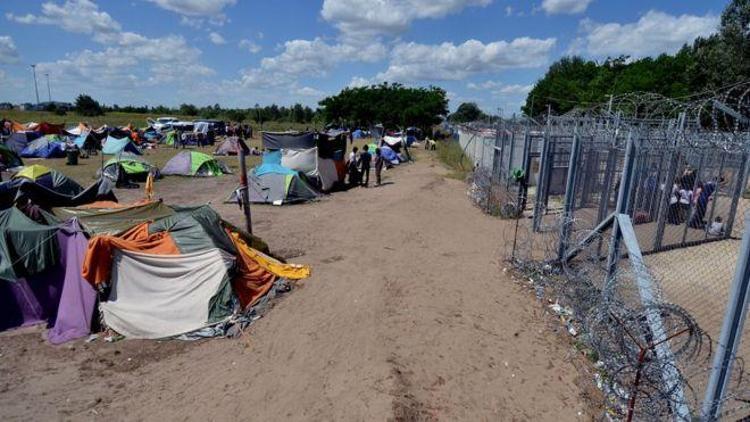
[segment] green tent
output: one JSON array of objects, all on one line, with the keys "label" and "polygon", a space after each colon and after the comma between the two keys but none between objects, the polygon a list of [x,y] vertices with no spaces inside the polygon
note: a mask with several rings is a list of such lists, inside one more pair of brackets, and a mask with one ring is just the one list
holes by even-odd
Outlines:
[{"label": "green tent", "polygon": [[12,169],[23,166],[23,163],[19,155],[4,145],[0,143],[0,164],[4,165],[8,169]]},{"label": "green tent", "polygon": [[220,176],[226,174],[231,174],[231,172],[225,164],[211,156],[197,151],[182,151],[167,162],[161,172],[161,174],[166,175],[197,176],[201,177],[214,176]]},{"label": "green tent", "polygon": [[124,180],[131,181],[145,181],[150,172],[154,172],[156,178],[160,176],[159,169],[140,157],[128,154],[123,154],[108,160],[104,165],[98,176],[102,174],[112,180],[119,182]]},{"label": "green tent", "polygon": [[0,280],[15,281],[22,277],[40,273],[49,268],[53,267],[59,260],[59,250],[56,235],[58,227],[42,225],[30,219],[18,208],[12,207],[0,212],[0,228],[3,234],[0,238]]}]

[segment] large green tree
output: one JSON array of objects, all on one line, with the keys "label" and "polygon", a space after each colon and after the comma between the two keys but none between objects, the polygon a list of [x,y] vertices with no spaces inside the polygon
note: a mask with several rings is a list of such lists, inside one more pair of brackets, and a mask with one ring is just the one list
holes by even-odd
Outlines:
[{"label": "large green tree", "polygon": [[470,102],[460,104],[456,111],[449,116],[450,120],[457,123],[463,123],[481,120],[488,116],[480,109],[476,103]]},{"label": "large green tree", "polygon": [[706,38],[698,38],[690,45],[686,45],[674,55],[665,54],[655,58],[648,57],[635,60],[625,56],[598,62],[578,57],[564,57],[553,64],[528,95],[523,110],[526,114],[537,116],[546,112],[548,108],[554,113],[564,113],[577,106],[585,106],[591,103],[603,103],[611,96],[635,92],[652,92],[675,98],[719,88],[750,78],[750,0],[732,0],[723,12],[717,33]]},{"label": "large green tree", "polygon": [[104,114],[104,110],[100,104],[90,96],[85,94],[80,94],[77,98],[75,102],[75,110],[80,114],[84,116],[99,116]]},{"label": "large green tree", "polygon": [[387,127],[400,127],[415,126],[426,130],[441,121],[441,117],[448,114],[448,102],[445,91],[440,88],[432,86],[428,88],[412,88],[397,84],[383,83],[366,87],[346,88],[336,95],[326,98],[319,102],[323,119],[327,123],[334,123],[348,125],[355,127],[369,127],[374,124],[381,123]]}]

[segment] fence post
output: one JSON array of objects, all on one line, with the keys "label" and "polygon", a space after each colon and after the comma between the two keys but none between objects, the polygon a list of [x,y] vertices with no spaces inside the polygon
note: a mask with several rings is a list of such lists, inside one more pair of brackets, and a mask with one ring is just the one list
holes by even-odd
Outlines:
[{"label": "fence post", "polygon": [[[616,208],[615,214],[626,214],[629,208],[630,190],[636,158],[636,150],[635,141],[632,130],[628,134],[628,136],[625,159]],[[612,234],[609,249],[607,264],[607,272],[608,278],[612,277],[616,269],[619,258],[619,248],[621,239],[621,235],[619,225],[615,224],[612,229]]]},{"label": "fence post", "polygon": [[533,232],[539,232],[540,228],[545,206],[544,207],[547,187],[547,178],[548,168],[551,163],[550,154],[549,152],[551,141],[549,130],[548,129],[544,135],[542,150],[540,157],[540,167],[539,180],[537,185],[535,203],[533,218]]},{"label": "fence post", "polygon": [[579,168],[578,163],[581,151],[581,140],[578,131],[577,125],[574,129],[573,140],[569,160],[569,164],[566,183],[563,219],[562,223],[558,248],[558,260],[564,259],[571,230],[574,207],[578,172]]},{"label": "fence post", "polygon": [[[734,222],[736,218],[736,214],[739,201],[743,194],[748,182],[748,176],[750,172],[748,172],[749,167],[748,152],[744,152],[742,160],[742,165],[741,165],[743,173],[739,179],[739,184],[735,187],[735,191],[733,193],[732,203],[730,209],[730,213],[727,219],[726,237],[730,237],[734,228]],[[747,231],[747,224],[742,228]],[[718,191],[716,195],[718,197]]]},{"label": "fence post", "polygon": [[748,302],[750,295],[750,230],[746,230],[750,222],[750,214],[746,214],[745,219],[745,228],[737,261],[732,287],[726,309],[721,332],[702,408],[702,420],[711,421],[718,419],[721,407],[729,381],[733,363],[738,348],[740,344],[743,328],[747,314]]}]

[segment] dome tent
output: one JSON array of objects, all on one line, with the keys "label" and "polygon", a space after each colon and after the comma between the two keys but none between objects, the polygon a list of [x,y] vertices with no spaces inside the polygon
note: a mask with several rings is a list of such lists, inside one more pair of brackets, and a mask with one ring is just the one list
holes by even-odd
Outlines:
[{"label": "dome tent", "polygon": [[11,178],[16,180],[23,179],[28,180],[55,192],[66,195],[75,196],[82,192],[85,189],[72,179],[57,171],[53,170],[41,165],[33,165],[24,167]]},{"label": "dome tent", "polygon": [[216,148],[214,155],[221,156],[238,155],[240,151],[241,147],[238,138],[233,136],[234,137],[229,137]]},{"label": "dome tent", "polygon": [[65,156],[64,145],[61,139],[56,135],[46,135],[28,143],[28,145],[21,151],[20,156],[24,158],[59,158]]},{"label": "dome tent", "polygon": [[[303,202],[316,199],[320,196],[319,192],[309,184],[303,173],[281,166],[281,152],[277,150],[264,153],[262,164],[248,172],[249,201],[255,203],[264,203],[278,205]],[[226,202],[235,204],[239,198],[239,188],[230,195]]]},{"label": "dome tent", "polygon": [[166,163],[161,172],[164,175],[198,176],[199,177],[220,176],[226,174],[231,174],[229,168],[222,162],[206,154],[195,151],[184,151],[177,154]]},{"label": "dome tent", "polygon": [[109,160],[105,163],[103,168],[100,172],[99,176],[105,176],[111,180],[115,181],[119,185],[131,182],[141,182],[146,180],[149,173],[154,172],[156,178],[160,177],[159,169],[140,157],[129,154],[122,154]]}]

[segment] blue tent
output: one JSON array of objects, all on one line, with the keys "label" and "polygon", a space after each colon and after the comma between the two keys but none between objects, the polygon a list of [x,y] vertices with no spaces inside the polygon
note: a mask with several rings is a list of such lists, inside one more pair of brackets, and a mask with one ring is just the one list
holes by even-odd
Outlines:
[{"label": "blue tent", "polygon": [[391,163],[396,165],[400,163],[400,160],[398,155],[394,150],[389,147],[384,145],[384,146],[380,147],[381,156],[387,161]]},{"label": "blue tent", "polygon": [[12,134],[7,140],[5,146],[12,150],[14,153],[19,153],[32,141],[39,138],[42,134],[41,132],[29,131],[20,131]]},{"label": "blue tent", "polygon": [[103,154],[115,155],[124,152],[132,153],[138,155],[142,155],[141,151],[138,148],[132,141],[131,139],[126,137],[124,138],[118,139],[111,136],[108,136],[106,140],[102,149]]},{"label": "blue tent", "polygon": [[358,129],[352,132],[352,138],[355,139],[360,139],[364,138],[364,134],[363,134],[362,130]]},{"label": "blue tent", "polygon": [[42,137],[28,143],[28,145],[21,151],[20,156],[24,158],[59,158],[65,156],[64,145],[56,135],[48,135],[43,137]]},{"label": "blue tent", "polygon": [[281,150],[272,150],[264,152],[262,159],[262,164],[255,169],[255,175],[260,176],[271,173],[275,174],[290,175],[296,175],[297,172],[289,168],[282,166],[281,161]]}]

